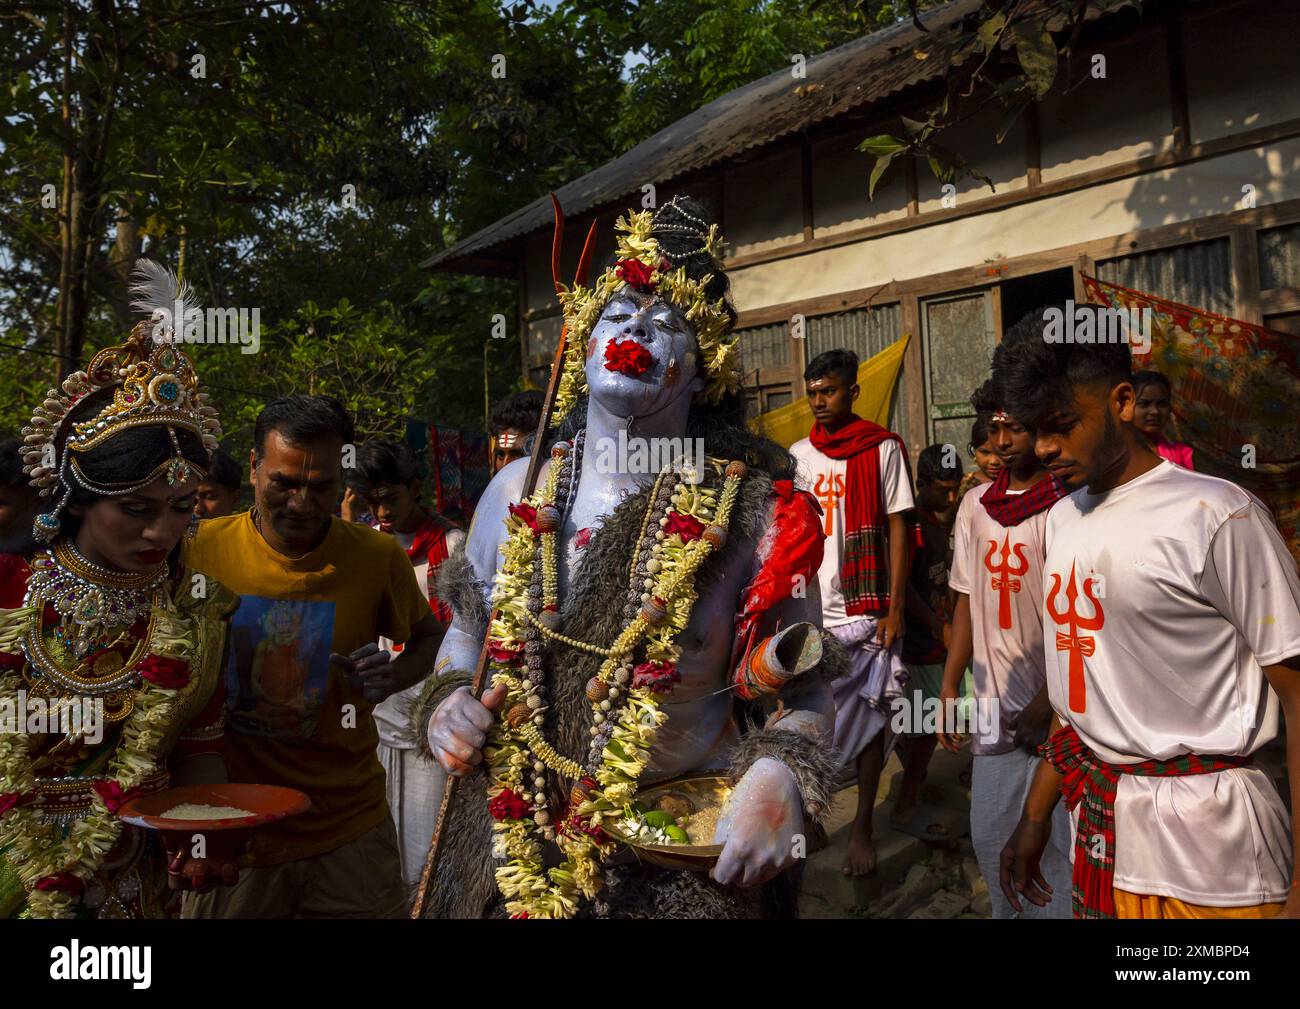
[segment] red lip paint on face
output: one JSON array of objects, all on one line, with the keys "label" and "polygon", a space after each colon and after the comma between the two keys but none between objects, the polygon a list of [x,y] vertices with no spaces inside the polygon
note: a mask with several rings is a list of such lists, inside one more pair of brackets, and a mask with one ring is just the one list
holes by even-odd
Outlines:
[{"label": "red lip paint on face", "polygon": [[158,549],[154,550],[137,551],[137,559],[141,562],[147,564],[158,564],[165,560],[166,556],[166,551]]}]

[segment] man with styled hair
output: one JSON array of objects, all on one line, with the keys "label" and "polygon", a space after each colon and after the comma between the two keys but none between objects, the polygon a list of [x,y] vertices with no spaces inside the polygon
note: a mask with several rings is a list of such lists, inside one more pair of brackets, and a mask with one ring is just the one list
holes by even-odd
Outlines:
[{"label": "man with styled hair", "polygon": [[493,406],[489,422],[489,431],[491,438],[490,471],[494,474],[510,463],[529,454],[529,441],[535,434],[540,419],[543,406],[542,392],[535,390],[524,390],[508,395]]},{"label": "man with styled hair", "polygon": [[[1047,517],[1043,615],[1052,731],[1020,820],[1001,854],[1001,887],[1013,907],[1065,899],[1047,883],[1040,863],[1051,834],[1051,813],[1062,794],[1075,819],[1072,905],[1076,917],[1295,917],[1300,905],[1292,875],[1294,830],[1272,782],[1251,756],[1276,736],[1279,708],[1286,715],[1292,735],[1300,732],[1300,583],[1296,566],[1268,513],[1254,497],[1229,481],[1183,469],[1159,458],[1133,423],[1136,399],[1126,344],[1048,343],[1036,322],[1012,331],[995,352],[993,370],[1001,401],[1020,422],[1035,427],[1034,453],[1070,493],[1053,506]],[[1300,798],[1300,749],[1290,746],[1287,759],[1293,809]]]}]

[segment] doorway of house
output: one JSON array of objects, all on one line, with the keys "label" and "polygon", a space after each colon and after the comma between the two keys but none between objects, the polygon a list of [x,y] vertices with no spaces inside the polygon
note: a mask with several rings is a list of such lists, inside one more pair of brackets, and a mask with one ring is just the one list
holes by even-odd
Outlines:
[{"label": "doorway of house", "polygon": [[1002,281],[1000,285],[1002,333],[1006,332],[1028,313],[1048,304],[1058,304],[1074,296],[1073,270],[1066,267]]}]

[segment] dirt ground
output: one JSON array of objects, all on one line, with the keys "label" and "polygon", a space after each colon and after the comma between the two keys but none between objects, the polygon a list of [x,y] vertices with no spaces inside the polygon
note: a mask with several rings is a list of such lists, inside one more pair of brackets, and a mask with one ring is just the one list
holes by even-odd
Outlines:
[{"label": "dirt ground", "polygon": [[873,876],[851,879],[840,871],[847,851],[849,827],[859,794],[856,785],[842,789],[837,795],[826,824],[829,846],[810,855],[805,869],[799,915],[808,918],[987,918],[990,914],[990,898],[969,843],[969,786],[963,783],[962,772],[972,759],[967,749],[956,755],[937,749],[921,792],[922,806],[914,820],[932,834],[942,831],[944,840],[926,840],[893,828],[889,818],[902,769],[896,755],[891,757],[884,770],[876,800],[874,819],[878,866]]}]

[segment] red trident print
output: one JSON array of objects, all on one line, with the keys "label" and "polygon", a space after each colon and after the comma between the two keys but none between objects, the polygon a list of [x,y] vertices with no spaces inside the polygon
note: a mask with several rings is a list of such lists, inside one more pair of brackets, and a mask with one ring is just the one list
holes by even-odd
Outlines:
[{"label": "red trident print", "polygon": [[[991,587],[999,593],[999,627],[1005,630],[1012,629],[1011,593],[1019,593],[1021,589],[1020,577],[1028,572],[1029,565],[1024,553],[1024,546],[1020,544],[1009,545],[1009,533],[1004,535],[999,565],[994,566],[992,559],[997,549],[996,540],[990,540],[984,561],[985,566],[992,574]],[[1019,562],[1017,567],[1011,567],[1012,551]]]},{"label": "red trident print", "polygon": [[1090,588],[1091,578],[1087,577],[1083,580],[1083,592],[1095,611],[1093,617],[1085,617],[1079,614],[1077,608],[1078,590],[1076,586],[1075,566],[1072,562],[1069,584],[1065,591],[1068,606],[1059,611],[1055,603],[1061,587],[1061,575],[1051,574],[1052,586],[1047,597],[1047,612],[1056,623],[1068,627],[1068,634],[1058,631],[1056,635],[1056,651],[1069,651],[1068,684],[1068,706],[1071,711],[1081,713],[1086,710],[1086,696],[1082,661],[1084,656],[1092,656],[1095,651],[1095,639],[1091,637],[1079,637],[1079,630],[1098,631],[1104,626],[1104,609]]},{"label": "red trident print", "polygon": [[843,476],[830,473],[824,473],[817,476],[814,487],[814,494],[822,504],[825,513],[824,536],[830,536],[834,531],[834,516],[836,504],[844,496],[844,480]]}]

